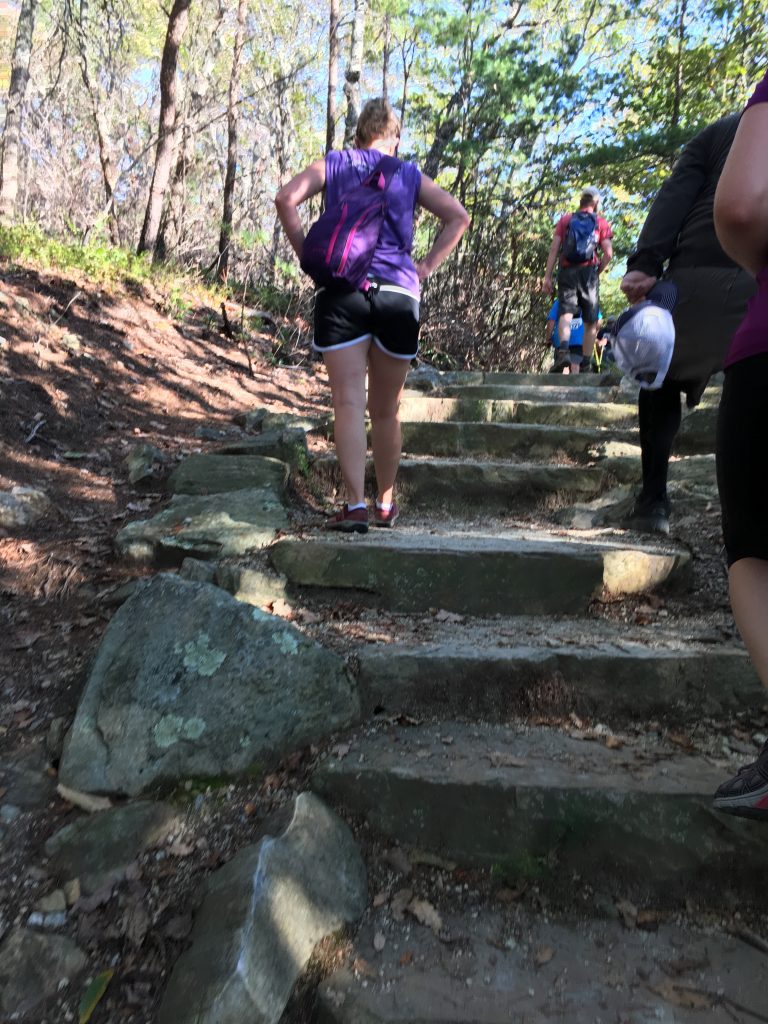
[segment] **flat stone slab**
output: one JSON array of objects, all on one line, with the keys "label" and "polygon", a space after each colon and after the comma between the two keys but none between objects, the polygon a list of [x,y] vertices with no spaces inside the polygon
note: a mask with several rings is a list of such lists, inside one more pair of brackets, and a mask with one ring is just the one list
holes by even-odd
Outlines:
[{"label": "flat stone slab", "polygon": [[[14,928],[0,945],[0,1011],[4,1020],[8,1021],[18,1019],[39,1009],[46,1001],[58,994],[60,981],[72,982],[87,966],[87,957],[68,937],[37,932],[27,928]],[[50,1016],[36,1019],[54,1020]]]},{"label": "flat stone slab", "polygon": [[545,373],[524,373],[500,371],[437,371],[430,367],[410,371],[406,381],[406,388],[434,388],[449,385],[513,385],[552,386],[553,382],[566,387],[609,386],[616,382],[611,374],[565,375],[556,375]]},{"label": "flat stone slab", "polygon": [[313,777],[313,788],[336,804],[364,817],[376,830],[403,843],[430,850],[464,864],[501,865],[508,875],[535,880],[555,870],[561,878],[575,872],[589,881],[630,877],[649,890],[669,894],[675,885],[685,890],[707,880],[720,886],[732,863],[739,863],[738,880],[730,869],[729,885],[747,885],[764,870],[764,834],[755,824],[717,813],[710,807],[713,792],[729,773],[703,756],[687,755],[648,737],[616,750],[545,728],[466,725],[452,721],[414,727],[387,726],[387,731],[360,735],[348,741],[349,751],[343,761],[331,756]]},{"label": "flat stone slab", "polygon": [[[765,692],[743,648],[681,645],[680,649],[661,648],[623,641],[579,646],[571,640],[557,647],[528,644],[505,647],[450,643],[361,647],[357,652],[359,685],[364,716],[377,712],[387,714],[458,714],[488,721],[504,721],[526,705],[528,696],[543,692],[559,693],[559,699],[587,717],[632,720],[670,716],[698,720],[702,715],[713,716],[752,708],[756,711],[764,704]],[[550,632],[554,644],[565,632],[555,621]]]},{"label": "flat stone slab", "polygon": [[399,528],[382,539],[380,531],[340,537],[320,534],[306,539],[285,538],[277,542],[269,552],[274,567],[294,585],[356,590],[359,599],[401,611],[425,610],[434,607],[471,615],[584,614],[593,596],[604,586],[611,594],[644,592],[668,581],[684,578],[691,558],[688,550],[676,545],[624,544],[619,540],[577,541],[541,531],[512,531],[501,534],[436,532],[427,534]]},{"label": "flat stone slab", "polygon": [[166,566],[179,565],[187,557],[206,559],[235,557],[270,544],[279,530],[286,528],[289,521],[279,492],[274,486],[205,496],[180,495],[173,498],[167,508],[151,519],[130,523],[119,532],[115,541],[117,551],[125,559],[136,564]]},{"label": "flat stone slab", "polygon": [[[768,962],[764,954],[727,933],[662,922],[654,931],[628,930],[620,921],[591,918],[584,920],[553,919],[551,914],[534,914],[518,904],[510,911],[468,898],[463,914],[456,912],[452,885],[448,897],[437,908],[445,925],[440,937],[409,918],[398,923],[386,906],[374,911],[355,939],[347,961],[370,965],[364,976],[344,966],[321,984],[319,992],[319,1024],[532,1024],[591,1024],[597,1022],[693,1024],[747,1024],[764,1012],[764,995],[768,981]],[[588,901],[583,912],[592,912]]]},{"label": "flat stone slab", "polygon": [[49,870],[63,882],[78,878],[84,895],[90,895],[113,881],[119,880],[138,855],[148,849],[161,843],[183,825],[184,815],[167,804],[138,801],[81,818],[57,831],[44,845],[49,859]]},{"label": "flat stone slab", "polygon": [[555,401],[524,401],[484,398],[470,398],[461,393],[451,397],[434,397],[406,391],[401,399],[400,412],[402,423],[410,423],[459,421],[463,422],[536,423],[566,426],[601,427],[616,426],[629,429],[637,426],[637,409],[628,404]]},{"label": "flat stone slab", "polygon": [[[272,457],[286,463],[294,470],[305,471],[308,459],[308,449],[305,429],[291,428],[289,429],[266,430],[262,433],[230,442],[218,449],[214,454]],[[325,420],[318,427],[325,426]]]},{"label": "flat stone slab", "polygon": [[244,490],[265,488],[283,497],[289,473],[287,464],[277,459],[254,455],[231,455],[201,454],[186,457],[171,474],[169,480],[169,490],[174,494],[205,495]]},{"label": "flat stone slab", "polygon": [[295,800],[291,822],[283,834],[241,849],[232,860],[208,879],[204,900],[196,915],[190,945],[174,966],[158,1015],[158,1024],[278,1024],[293,987],[319,940],[362,915],[367,901],[366,869],[349,828],[313,794],[302,794]]},{"label": "flat stone slab", "polygon": [[[398,472],[398,500],[401,505],[435,506],[470,507],[474,514],[513,510],[549,495],[588,496],[593,497],[609,486],[611,477],[601,466],[553,465],[529,462],[511,463],[504,461],[475,461],[471,459],[407,458],[401,460]],[[316,459],[312,467],[312,479],[318,489],[325,490],[339,487],[341,480],[340,470],[334,455]],[[372,461],[368,472],[374,471]]]},{"label": "flat stone slab", "polygon": [[613,402],[634,401],[632,397],[621,393],[620,389],[613,387],[575,386],[549,383],[536,386],[484,384],[462,385],[446,385],[442,390],[448,396],[462,396],[473,398],[497,400],[566,402],[608,404]]},{"label": "flat stone slab", "polygon": [[60,767],[61,782],[82,791],[137,794],[150,788],[191,778],[237,777],[262,771],[267,761],[321,739],[356,720],[360,711],[356,688],[341,658],[312,641],[283,620],[236,600],[219,587],[161,573],[136,590],[115,614],[102,639],[65,745]]},{"label": "flat stone slab", "polygon": [[584,460],[599,447],[609,441],[639,444],[636,430],[607,430],[603,428],[513,423],[439,422],[413,423],[407,422],[402,425],[403,448],[408,454],[455,458],[479,454],[492,458],[512,458],[547,462],[563,456]]}]

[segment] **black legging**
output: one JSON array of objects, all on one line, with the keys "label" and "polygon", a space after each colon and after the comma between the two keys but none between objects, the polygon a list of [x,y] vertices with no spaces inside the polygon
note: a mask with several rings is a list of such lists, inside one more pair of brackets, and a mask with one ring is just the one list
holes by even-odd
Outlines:
[{"label": "black legging", "polygon": [[667,483],[668,467],[673,443],[681,422],[681,382],[666,380],[658,390],[641,390],[638,403],[643,485],[639,501],[646,503],[667,502]]}]

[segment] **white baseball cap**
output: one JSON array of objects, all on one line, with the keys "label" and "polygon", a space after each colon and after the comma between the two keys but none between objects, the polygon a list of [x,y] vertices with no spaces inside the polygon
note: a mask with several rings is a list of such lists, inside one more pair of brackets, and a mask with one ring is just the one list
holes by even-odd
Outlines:
[{"label": "white baseball cap", "polygon": [[582,188],[581,193],[583,195],[590,195],[597,204],[601,199],[601,194],[598,188],[594,186],[586,186]]},{"label": "white baseball cap", "polygon": [[611,341],[616,362],[624,374],[640,384],[641,388],[655,390],[661,387],[669,369],[674,349],[675,331],[672,313],[677,300],[677,287],[673,282],[664,281],[656,284],[648,293],[645,299],[635,304],[619,316],[612,332]]}]

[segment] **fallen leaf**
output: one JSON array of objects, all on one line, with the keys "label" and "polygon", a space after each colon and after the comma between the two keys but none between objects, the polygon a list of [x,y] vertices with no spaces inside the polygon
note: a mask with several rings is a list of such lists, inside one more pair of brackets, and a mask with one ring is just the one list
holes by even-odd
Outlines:
[{"label": "fallen leaf", "polygon": [[503,887],[496,891],[495,895],[498,900],[505,904],[509,904],[518,900],[525,892],[525,887],[519,887],[514,889]]},{"label": "fallen leaf", "polygon": [[630,929],[635,928],[638,914],[637,907],[628,900],[618,901],[615,906],[621,916],[625,926]]},{"label": "fallen leaf", "polygon": [[399,960],[400,966],[406,966],[410,965],[413,961],[414,953],[410,950],[404,951]]},{"label": "fallen leaf", "polygon": [[409,903],[406,909],[419,923],[430,928],[436,935],[442,930],[443,924],[442,919],[439,913],[429,901],[416,898]]},{"label": "fallen leaf", "polygon": [[464,622],[464,616],[442,609],[435,614],[435,620],[441,622],[454,623],[456,624]]},{"label": "fallen leaf", "polygon": [[60,783],[57,787],[57,792],[63,799],[72,804],[89,813],[93,813],[105,810],[113,806],[109,798],[86,793],[70,788]]},{"label": "fallen leaf", "polygon": [[714,1008],[715,1002],[712,995],[699,989],[678,985],[670,980],[666,979],[654,986],[649,985],[650,990],[675,1006],[682,1008],[701,1010]]},{"label": "fallen leaf", "polygon": [[660,912],[651,910],[638,911],[636,921],[637,927],[649,931],[657,931],[661,918]]},{"label": "fallen leaf", "polygon": [[189,856],[194,852],[195,848],[194,844],[188,843],[178,840],[168,845],[167,849],[167,853],[171,856],[179,858],[185,858]]},{"label": "fallen leaf", "polygon": [[363,957],[358,957],[353,961],[352,966],[353,970],[360,975],[372,979],[376,979],[378,976],[376,969],[367,961]]},{"label": "fallen leaf", "polygon": [[605,745],[608,749],[620,749],[624,746],[623,740],[618,737],[614,735],[610,735],[606,738]]},{"label": "fallen leaf", "polygon": [[413,897],[413,889],[404,888],[396,892],[392,898],[390,908],[393,916],[396,921],[403,921],[406,908],[407,908]]},{"label": "fallen leaf", "polygon": [[412,870],[412,865],[409,858],[402,849],[398,847],[388,849],[384,856],[385,861],[399,873],[406,876],[410,875]]},{"label": "fallen leaf", "polygon": [[142,902],[136,902],[127,909],[124,916],[122,930],[127,940],[137,948],[141,948],[150,925],[150,917]]},{"label": "fallen leaf", "polygon": [[541,946],[536,952],[534,956],[534,960],[537,966],[542,966],[550,962],[553,958],[555,954],[555,950],[550,946]]},{"label": "fallen leaf", "polygon": [[386,938],[383,933],[377,932],[374,936],[373,943],[374,949],[378,952],[382,952],[385,947],[386,943]]},{"label": "fallen leaf", "polygon": [[685,734],[668,732],[667,737],[670,742],[678,746],[679,746],[687,752],[692,752],[694,748],[691,738]]},{"label": "fallen leaf", "polygon": [[79,1007],[79,1024],[87,1024],[91,1017],[94,1010],[104,994],[114,973],[114,969],[109,969],[102,972],[95,977],[86,990],[81,1000]]},{"label": "fallen leaf", "polygon": [[451,872],[455,870],[457,866],[455,862],[449,860],[441,857],[428,851],[414,850],[409,855],[410,864],[420,864],[434,867]]},{"label": "fallen leaf", "polygon": [[489,753],[488,756],[492,767],[515,767],[522,768],[527,766],[527,761],[523,759],[504,752],[497,752]]},{"label": "fallen leaf", "polygon": [[344,744],[339,744],[332,748],[332,753],[337,759],[341,760],[349,754],[351,748],[349,743],[342,743]]},{"label": "fallen leaf", "polygon": [[279,598],[272,602],[269,606],[273,614],[290,620],[293,616],[293,609],[291,605],[283,599]]},{"label": "fallen leaf", "polygon": [[389,894],[385,891],[381,891],[374,896],[373,903],[373,907],[377,909],[386,904],[389,898]]}]

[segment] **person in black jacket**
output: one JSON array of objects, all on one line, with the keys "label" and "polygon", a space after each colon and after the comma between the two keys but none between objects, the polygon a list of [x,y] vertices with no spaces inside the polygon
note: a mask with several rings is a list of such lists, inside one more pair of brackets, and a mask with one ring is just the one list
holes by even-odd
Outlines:
[{"label": "person in black jacket", "polygon": [[720,370],[732,335],[739,323],[754,289],[754,280],[725,254],[715,234],[713,211],[715,191],[738,125],[740,114],[725,116],[701,131],[686,145],[669,178],[664,182],[649,211],[634,253],[630,256],[621,287],[631,303],[639,302],[662,276],[677,283],[679,298],[674,314],[676,340],[671,365],[660,390],[641,390],[639,398],[639,421],[642,464],[642,489],[624,525],[644,531],[669,533],[670,504],[667,493],[667,475],[671,449],[681,421],[681,392],[689,408],[697,406],[712,374]]}]

